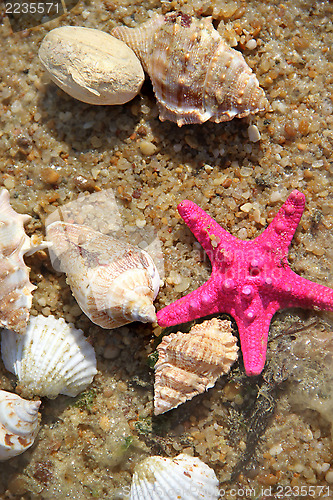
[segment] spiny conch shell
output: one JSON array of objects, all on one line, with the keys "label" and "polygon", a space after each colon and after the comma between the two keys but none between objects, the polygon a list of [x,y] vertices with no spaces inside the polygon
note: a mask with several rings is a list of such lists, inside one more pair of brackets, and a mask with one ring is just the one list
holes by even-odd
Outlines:
[{"label": "spiny conch shell", "polygon": [[154,403],[154,414],[158,415],[175,408],[186,401],[212,387],[220,376],[227,373],[238,356],[237,339],[232,335],[230,321],[214,318],[192,327],[189,333],[176,333],[165,336],[157,348],[159,357],[155,365]]},{"label": "spiny conch shell", "polygon": [[88,343],[80,329],[75,329],[71,323],[67,324],[63,318],[57,319],[52,316],[46,317],[39,315],[30,318],[25,335],[18,335],[11,331],[5,329],[2,331],[1,352],[6,369],[15,374],[20,382],[17,388],[23,396],[30,397],[36,395],[54,398],[60,394],[75,397],[87,387],[92,381],[94,376],[97,372],[96,365],[96,357],[93,347]]},{"label": "spiny conch shell", "polygon": [[126,243],[82,225],[59,222],[55,222],[47,226],[47,237],[52,242],[51,259],[58,259],[57,265],[67,276],[67,281],[82,311],[96,324],[107,329],[115,328],[134,321],[149,322],[156,322],[156,314],[153,302],[158,292],[160,280],[156,266],[148,253],[135,246]]},{"label": "spiny conch shell", "polygon": [[152,81],[154,91],[158,102],[161,120],[172,120],[180,126],[184,124],[202,123],[208,120],[218,123],[231,120],[235,117],[241,118],[254,113],[265,110],[268,106],[268,102],[254,74],[243,58],[242,54],[226,45],[219,34],[214,28],[209,17],[200,21],[186,14],[173,12],[164,15],[157,15],[147,22],[137,28],[117,27],[112,30],[112,34],[126,43],[135,52]]},{"label": "spiny conch shell", "polygon": [[38,411],[41,401],[28,401],[15,394],[6,391],[0,390],[0,461],[5,461],[22,453],[34,443],[38,430]]},{"label": "spiny conch shell", "polygon": [[29,273],[30,269],[25,264],[23,258],[25,254],[31,254],[38,250],[49,246],[45,243],[40,244],[33,238],[29,238],[24,231],[24,224],[29,221],[31,217],[27,215],[20,214],[14,211],[9,202],[9,192],[5,189],[0,190],[0,326],[6,327],[19,333],[23,333],[26,327],[32,302],[32,292],[36,287],[29,282]]},{"label": "spiny conch shell", "polygon": [[217,500],[219,497],[219,484],[216,476],[214,470],[207,465],[198,458],[183,454],[181,454],[172,459],[167,457],[155,456],[147,458],[137,466],[134,471],[129,500]]}]

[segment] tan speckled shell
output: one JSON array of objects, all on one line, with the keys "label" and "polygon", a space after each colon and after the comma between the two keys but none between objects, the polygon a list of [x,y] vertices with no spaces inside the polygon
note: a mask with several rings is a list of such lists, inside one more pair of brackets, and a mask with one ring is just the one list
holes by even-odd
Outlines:
[{"label": "tan speckled shell", "polygon": [[27,236],[24,230],[24,224],[32,218],[28,215],[20,214],[14,211],[9,202],[9,193],[6,189],[2,189],[0,193],[0,326],[5,327],[18,333],[23,333],[26,327],[32,302],[32,292],[36,287],[29,282],[29,273],[30,269],[24,262],[23,257],[25,253],[32,253],[47,245],[40,245],[31,238]]},{"label": "tan speckled shell", "polygon": [[84,102],[97,105],[106,105],[123,104],[134,98],[139,92],[144,80],[144,73],[139,61],[131,49],[119,40],[102,31],[90,28],[71,26],[63,26],[51,30],[42,41],[39,51],[39,57],[50,77],[59,87],[73,97]]},{"label": "tan speckled shell", "polygon": [[33,444],[38,431],[38,411],[41,401],[28,401],[15,394],[6,391],[0,390],[0,461],[4,461],[9,459],[22,453]]},{"label": "tan speckled shell", "polygon": [[160,119],[174,121],[180,126],[184,124],[202,123],[209,120],[217,123],[230,120],[235,117],[244,117],[250,114],[265,110],[268,106],[268,102],[252,70],[246,63],[241,53],[227,46],[213,26],[210,17],[200,21],[183,13],[170,12],[164,16],[158,15],[137,28],[117,27],[111,33],[126,43],[135,52],[152,81],[160,112]]},{"label": "tan speckled shell", "polygon": [[177,333],[164,337],[161,343],[157,348],[159,357],[155,366],[154,405],[154,411],[155,415],[161,414],[174,408],[197,395],[212,387],[220,376],[227,373],[238,356],[237,339],[232,335],[230,321],[213,318],[191,328],[189,333]]},{"label": "tan speckled shell", "polygon": [[93,230],[86,226],[61,222],[55,222],[47,226],[47,236],[52,243],[51,257],[58,260],[58,266],[67,276],[67,281],[81,309],[95,324],[108,329],[115,328],[134,321],[149,322],[157,321],[153,302],[158,292],[160,280],[158,272],[151,257],[145,252],[139,248]]}]

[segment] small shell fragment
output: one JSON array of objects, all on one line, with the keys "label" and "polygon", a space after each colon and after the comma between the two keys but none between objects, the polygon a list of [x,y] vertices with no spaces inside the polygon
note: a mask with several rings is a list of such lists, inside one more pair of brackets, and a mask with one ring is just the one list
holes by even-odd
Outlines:
[{"label": "small shell fragment", "polygon": [[183,454],[181,454],[172,459],[167,457],[155,456],[147,458],[136,467],[133,476],[129,500],[217,500],[219,497],[219,484],[214,471],[207,465],[198,458]]},{"label": "small shell fragment", "polygon": [[24,230],[24,224],[32,218],[28,215],[18,213],[14,211],[9,202],[9,192],[5,189],[0,190],[0,326],[8,328],[22,334],[26,327],[32,302],[32,292],[36,287],[29,282],[29,273],[30,269],[25,264],[23,258],[25,254],[31,254],[40,249],[47,247],[48,245],[44,243],[40,243],[33,237],[29,239]]},{"label": "small shell fragment", "polygon": [[0,461],[5,461],[22,453],[34,443],[38,430],[38,411],[41,401],[28,401],[15,394],[6,391],[0,390]]},{"label": "small shell fragment", "polygon": [[57,319],[52,316],[46,317],[40,315],[30,318],[25,335],[19,335],[9,330],[4,329],[1,334],[1,353],[4,364],[7,370],[15,374],[19,380],[18,388],[25,397],[31,397],[36,395],[54,398],[61,394],[75,397],[87,387],[92,381],[94,376],[97,372],[96,365],[96,356],[93,348],[84,337],[82,330],[74,328],[72,324],[67,324],[63,318]]},{"label": "small shell fragment", "polygon": [[60,88],[73,97],[86,103],[98,105],[123,104],[134,98],[140,91],[144,78],[144,73],[139,60],[131,49],[124,43],[105,32],[95,29],[80,27],[66,26],[54,29],[47,34],[43,40],[39,50],[39,57],[50,77]]},{"label": "small shell fragment", "polygon": [[165,16],[157,14],[147,22],[137,28],[117,27],[112,30],[112,34],[126,43],[133,49],[151,79],[159,108],[161,121],[170,120],[176,122],[180,127],[184,124],[202,123],[208,120],[218,123],[231,120],[235,117],[241,118],[268,108],[268,102],[256,77],[240,52],[229,47],[214,28],[210,18],[200,20],[180,12],[169,12]]},{"label": "small shell fragment", "polygon": [[81,309],[93,322],[103,328],[112,329],[134,321],[140,321],[144,323],[156,321],[156,314],[153,302],[159,290],[160,280],[158,271],[150,255],[138,247],[126,243],[82,225],[59,222],[55,222],[47,226],[47,237],[53,244],[50,254],[53,262],[57,261],[56,267],[67,274],[67,281]]},{"label": "small shell fragment", "polygon": [[217,379],[222,375],[228,373],[232,364],[236,361],[238,354],[237,339],[232,335],[230,321],[214,318],[192,327],[189,333],[178,332],[164,337],[157,349],[159,357],[155,365],[154,403],[154,414],[158,415],[175,408],[186,401],[214,386]]}]

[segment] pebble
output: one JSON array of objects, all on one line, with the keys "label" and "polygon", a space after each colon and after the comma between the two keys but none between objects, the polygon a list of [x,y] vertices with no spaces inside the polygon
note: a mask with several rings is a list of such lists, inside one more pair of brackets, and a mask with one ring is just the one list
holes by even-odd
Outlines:
[{"label": "pebble", "polygon": [[106,415],[102,415],[99,420],[99,424],[102,430],[106,432],[110,430],[111,426],[111,423],[109,419]]},{"label": "pebble", "polygon": [[[144,73],[140,62],[132,50],[123,42],[100,30],[82,27],[64,26],[50,31],[42,41],[39,51],[39,57],[50,77],[60,88],[73,97],[88,104],[102,105],[124,104],[134,98],[140,91],[144,78]],[[93,76],[90,68],[94,68]]]},{"label": "pebble", "polygon": [[105,348],[102,355],[106,359],[116,359],[119,355],[120,352],[118,347],[112,344],[108,344]]},{"label": "pebble", "polygon": [[156,152],[157,148],[152,142],[144,140],[142,140],[140,144],[140,151],[145,155],[150,156],[154,154]]},{"label": "pebble", "polygon": [[279,455],[283,450],[283,449],[280,443],[276,445],[272,446],[269,450],[270,455],[275,456]]},{"label": "pebble", "polygon": [[333,470],[329,470],[326,474],[325,476],[325,480],[329,483],[332,484],[333,482]]},{"label": "pebble", "polygon": [[244,240],[248,238],[248,236],[247,229],[245,228],[241,228],[238,232],[238,238]]},{"label": "pebble", "polygon": [[137,227],[142,228],[146,225],[146,220],[144,219],[137,219],[135,222]]},{"label": "pebble", "polygon": [[283,193],[279,191],[275,191],[271,193],[270,198],[270,202],[274,203],[281,200],[283,195]]},{"label": "pebble", "polygon": [[5,188],[9,190],[13,189],[15,186],[15,180],[14,178],[9,176],[3,182]]},{"label": "pebble", "polygon": [[241,209],[242,211],[247,213],[251,210],[253,206],[252,203],[246,203],[240,207],[240,211]]},{"label": "pebble", "polygon": [[248,128],[248,136],[250,141],[253,142],[257,142],[260,140],[261,136],[259,131],[256,125],[250,125]]},{"label": "pebble", "polygon": [[252,50],[256,48],[257,46],[257,41],[254,39],[250,39],[246,44],[246,48],[250,50]]},{"label": "pebble", "polygon": [[59,180],[60,175],[59,174],[57,171],[50,167],[45,167],[41,172],[41,176],[42,180],[46,183],[52,184],[56,184]]}]

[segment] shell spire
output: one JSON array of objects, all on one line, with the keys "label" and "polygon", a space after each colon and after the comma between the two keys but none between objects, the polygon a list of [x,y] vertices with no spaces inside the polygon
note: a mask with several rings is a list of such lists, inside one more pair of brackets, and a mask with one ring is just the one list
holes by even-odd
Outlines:
[{"label": "shell spire", "polygon": [[28,401],[15,394],[6,391],[0,390],[0,461],[4,461],[9,459],[22,453],[33,444],[38,431],[38,411],[41,401]]},{"label": "shell spire", "polygon": [[217,123],[231,120],[235,117],[241,118],[267,109],[269,105],[256,77],[240,52],[229,47],[214,28],[209,17],[200,21],[182,12],[170,12],[164,16],[159,14],[137,28],[117,27],[112,30],[112,34],[123,41],[135,52],[151,79],[159,108],[161,121],[168,120],[176,122],[180,126],[185,124],[202,123],[209,120]]},{"label": "shell spire", "polygon": [[217,379],[222,375],[228,373],[232,364],[236,361],[238,354],[237,339],[232,335],[230,321],[214,318],[192,327],[189,333],[180,332],[164,337],[161,343],[157,348],[159,356],[155,366],[154,403],[154,414],[158,415],[175,408],[186,401],[214,386]]},{"label": "shell spire", "polygon": [[32,218],[28,215],[18,213],[14,211],[9,202],[9,192],[5,189],[0,190],[0,326],[8,328],[22,334],[26,327],[32,302],[32,292],[36,287],[29,282],[29,274],[30,268],[24,263],[23,256],[26,254],[31,254],[38,250],[47,247],[45,243],[39,244],[34,239],[27,236],[24,230],[24,224]]},{"label": "shell spire", "polygon": [[66,273],[68,282],[73,294],[82,310],[95,324],[108,329],[115,328],[134,321],[149,322],[156,322],[156,314],[153,302],[158,292],[160,280],[158,271],[152,259],[148,253],[136,247],[94,230],[86,226],[61,222],[54,222],[47,227],[47,235],[53,244],[51,254],[53,261],[57,260],[59,269]]}]

